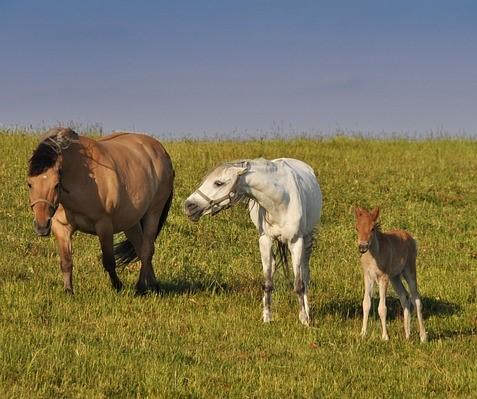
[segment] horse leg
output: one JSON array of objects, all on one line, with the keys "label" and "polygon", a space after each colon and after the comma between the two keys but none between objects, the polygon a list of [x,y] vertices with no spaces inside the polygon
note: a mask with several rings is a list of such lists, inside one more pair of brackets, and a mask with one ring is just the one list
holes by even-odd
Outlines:
[{"label": "horse leg", "polygon": [[308,276],[307,267],[305,264],[306,257],[304,241],[303,237],[300,237],[293,241],[289,245],[289,247],[291,254],[293,269],[295,280],[294,289],[298,296],[299,304],[300,308],[299,319],[304,325],[309,325],[310,319],[309,309],[307,297],[307,280]]},{"label": "horse leg", "polygon": [[367,332],[367,327],[370,309],[371,309],[371,304],[372,292],[374,284],[374,280],[370,277],[366,271],[364,271],[364,295],[362,304],[363,314],[363,320],[361,334],[362,337],[365,337]]},{"label": "horse leg", "polygon": [[313,235],[309,235],[304,237],[304,247],[303,251],[304,255],[301,264],[301,272],[304,289],[304,295],[303,293],[305,313],[308,315],[308,322],[310,319],[310,312],[307,291],[310,278],[309,263],[313,246]]},{"label": "horse leg", "polygon": [[382,340],[389,341],[389,337],[387,332],[386,321],[387,312],[386,301],[386,293],[389,280],[385,275],[378,280],[379,292],[379,302],[378,311],[380,318],[382,329]]},{"label": "horse leg", "polygon": [[157,290],[157,283],[152,264],[152,260],[154,253],[154,243],[157,235],[157,231],[160,217],[160,213],[153,212],[149,212],[142,218],[142,230],[143,228],[141,249],[139,254],[141,261],[141,267],[138,281],[136,285],[136,291],[141,294],[149,290]]},{"label": "horse leg", "polygon": [[273,255],[272,250],[273,243],[271,238],[265,235],[261,235],[259,239],[259,244],[262,263],[263,270],[264,280],[263,308],[263,322],[271,322],[271,299],[273,288],[274,259]]},{"label": "horse leg", "polygon": [[410,338],[410,302],[408,298],[408,294],[401,280],[401,276],[399,275],[391,278],[391,282],[395,290],[398,295],[403,309],[404,315],[404,324],[405,338],[408,339]]},{"label": "horse leg", "polygon": [[116,270],[116,264],[114,256],[113,247],[113,229],[111,221],[108,219],[102,219],[95,226],[97,235],[99,239],[101,247],[102,253],[102,260],[103,266],[108,273],[113,287],[118,291],[122,290],[123,285],[117,275]]},{"label": "horse leg", "polygon": [[55,218],[52,218],[52,231],[56,239],[60,257],[60,267],[62,272],[65,292],[69,293],[73,293],[72,269],[73,267],[71,238],[74,231],[71,225],[62,223]]},{"label": "horse leg", "polygon": [[419,325],[419,329],[420,337],[421,342],[427,342],[427,334],[424,325],[422,311],[422,304],[418,292],[417,288],[417,284],[416,273],[411,271],[411,270],[407,268],[403,271],[403,275],[407,283],[409,288],[411,301],[416,309],[417,317]]}]

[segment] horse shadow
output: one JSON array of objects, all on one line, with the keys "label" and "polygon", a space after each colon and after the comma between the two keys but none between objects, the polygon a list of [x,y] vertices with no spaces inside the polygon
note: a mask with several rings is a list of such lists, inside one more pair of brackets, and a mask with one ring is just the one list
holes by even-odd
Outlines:
[{"label": "horse shadow", "polygon": [[[340,299],[330,301],[326,302],[313,309],[313,313],[317,316],[336,315],[346,320],[351,319],[362,318],[362,300]],[[424,296],[421,299],[423,307],[423,312],[424,320],[431,316],[443,317],[453,315],[458,313],[462,310],[462,306],[456,303],[436,298]],[[387,320],[401,319],[403,316],[403,311],[399,299],[394,297],[386,297],[387,315]],[[373,296],[370,316],[378,319],[378,307],[379,299]]]},{"label": "horse shadow", "polygon": [[460,337],[473,336],[477,335],[477,326],[473,327],[468,327],[457,329],[446,329],[441,331],[431,332],[428,331],[429,340],[444,340],[451,339],[456,337]]},{"label": "horse shadow", "polygon": [[158,281],[158,283],[155,291],[158,295],[165,296],[170,296],[191,295],[201,293],[219,294],[234,291],[234,286],[227,283],[214,280],[209,282],[197,281],[174,280],[170,281]]}]

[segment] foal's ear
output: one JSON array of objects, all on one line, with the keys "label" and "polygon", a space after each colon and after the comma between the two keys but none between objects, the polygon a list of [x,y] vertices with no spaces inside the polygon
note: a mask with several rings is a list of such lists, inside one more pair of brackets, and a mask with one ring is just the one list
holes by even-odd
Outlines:
[{"label": "foal's ear", "polygon": [[363,212],[362,208],[358,207],[355,206],[354,209],[355,216],[357,217],[361,216]]},{"label": "foal's ear", "polygon": [[370,214],[373,220],[376,221],[378,219],[380,211],[379,207],[376,207],[371,210]]}]

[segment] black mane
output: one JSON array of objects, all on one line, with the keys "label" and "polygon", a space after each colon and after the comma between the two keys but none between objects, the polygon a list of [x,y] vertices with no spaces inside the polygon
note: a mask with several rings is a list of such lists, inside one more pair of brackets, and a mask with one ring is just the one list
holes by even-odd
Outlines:
[{"label": "black mane", "polygon": [[38,146],[34,151],[29,161],[29,169],[28,176],[31,177],[39,175],[55,165],[63,150],[69,148],[72,143],[78,142],[79,135],[70,128],[59,127],[50,130],[46,137],[42,140]]},{"label": "black mane", "polygon": [[382,229],[380,221],[376,221],[378,222],[375,222],[374,227],[375,231],[379,232],[380,234],[382,231]]},{"label": "black mane", "polygon": [[29,161],[29,168],[28,175],[29,177],[36,176],[44,172],[50,168],[54,166],[58,159],[60,152],[58,146],[52,137],[48,137],[40,143],[33,153]]}]

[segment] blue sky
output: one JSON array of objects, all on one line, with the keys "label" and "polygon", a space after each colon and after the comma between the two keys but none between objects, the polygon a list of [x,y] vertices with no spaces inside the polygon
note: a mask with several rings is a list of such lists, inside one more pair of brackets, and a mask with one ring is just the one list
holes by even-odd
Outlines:
[{"label": "blue sky", "polygon": [[84,124],[99,123],[107,130],[140,130],[162,135],[188,136],[305,132],[333,133],[338,129],[349,131],[419,133],[442,130],[455,134],[477,135],[477,1],[261,1],[103,1],[0,0],[0,125],[41,126],[71,121]]}]

